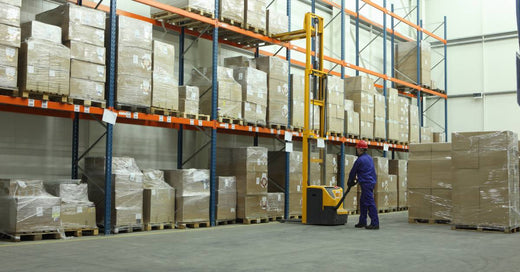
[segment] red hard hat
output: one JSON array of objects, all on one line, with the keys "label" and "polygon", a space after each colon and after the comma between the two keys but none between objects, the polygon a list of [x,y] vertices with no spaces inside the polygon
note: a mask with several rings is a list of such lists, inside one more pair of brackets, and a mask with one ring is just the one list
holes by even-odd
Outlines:
[{"label": "red hard hat", "polygon": [[368,149],[368,146],[367,142],[363,140],[359,140],[356,145],[356,148],[361,149]]}]

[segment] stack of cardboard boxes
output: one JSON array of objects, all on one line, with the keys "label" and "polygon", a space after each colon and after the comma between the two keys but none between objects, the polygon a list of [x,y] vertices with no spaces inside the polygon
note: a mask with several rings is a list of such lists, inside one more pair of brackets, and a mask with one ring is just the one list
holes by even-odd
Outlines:
[{"label": "stack of cardboard boxes", "polygon": [[407,160],[389,160],[389,174],[397,176],[397,194],[398,208],[404,208],[408,207],[407,200],[407,177],[408,179],[407,170]]},{"label": "stack of cardboard boxes", "polygon": [[325,181],[323,185],[328,186],[334,186],[338,185],[338,179],[337,181],[338,171],[338,158],[336,154],[327,154],[326,156]]},{"label": "stack of cardboard boxes", "polygon": [[519,226],[519,208],[518,138],[517,134],[510,131],[499,131],[495,132],[482,132],[452,133],[452,155],[456,181],[453,185],[453,224],[458,225],[465,225],[478,226],[508,230]]},{"label": "stack of cardboard boxes", "polygon": [[374,97],[374,138],[378,139],[382,139],[385,140],[387,135],[386,126],[386,100],[384,95],[375,92]]},{"label": "stack of cardboard boxes", "polygon": [[[233,69],[219,66],[217,70],[217,117],[222,117],[236,119],[242,119],[242,86],[234,80]],[[200,68],[192,70],[192,76],[189,85],[195,86],[199,86],[199,95],[200,99],[199,103],[200,113],[211,115],[212,105],[212,77],[213,73],[211,68]]]},{"label": "stack of cardboard boxes", "polygon": [[221,221],[236,220],[236,204],[237,200],[236,179],[234,176],[219,176],[218,179],[217,204],[217,221]]},{"label": "stack of cardboard boxes", "polygon": [[421,137],[421,143],[433,143],[433,133],[431,128],[427,127],[421,127],[421,134],[420,139]]},{"label": "stack of cardboard boxes", "polygon": [[69,95],[70,59],[70,49],[61,44],[62,39],[61,28],[56,26],[50,25],[35,21],[22,24],[22,39],[23,41],[20,53],[20,73],[18,78],[21,95],[23,91],[29,91],[45,93],[53,93],[63,95]]},{"label": "stack of cardboard boxes", "polygon": [[266,125],[267,93],[267,75],[265,72],[249,67],[234,67],[233,69],[234,79],[241,85],[242,91],[242,117],[245,122],[257,125]]},{"label": "stack of cardboard boxes", "polygon": [[176,209],[175,214],[175,220],[177,224],[200,222],[209,222],[210,193],[209,178],[209,170],[201,169],[184,169],[180,170],[164,170],[165,181],[175,189],[175,205]]},{"label": "stack of cardboard boxes", "polygon": [[[179,91],[174,76],[175,49],[173,45],[155,40],[153,42],[153,64],[152,87],[152,99],[151,106],[158,108],[172,110],[179,110]],[[198,110],[198,103],[197,104],[197,112]],[[198,101],[198,95],[196,100]]]},{"label": "stack of cardboard boxes", "polygon": [[[351,190],[347,196],[345,197],[344,204],[344,208],[348,211],[352,213],[355,213],[359,208],[359,194],[360,194],[358,185],[353,186]],[[344,180],[345,184],[347,184],[350,172],[351,171],[354,164],[357,159],[357,156],[351,155],[345,155],[344,172],[344,176],[345,174]]]},{"label": "stack of cardboard boxes", "polygon": [[[268,92],[267,99],[268,97],[267,110],[267,123],[270,125],[279,125],[286,126],[288,123],[288,116],[289,114],[288,103],[289,85],[288,62],[277,57],[272,57],[264,56],[256,59],[256,64],[258,69],[267,73]],[[258,89],[258,86],[254,87]]]},{"label": "stack of cardboard boxes", "polygon": [[417,104],[412,101],[409,106],[409,143],[420,143],[419,132],[421,129],[419,121],[419,113]]},{"label": "stack of cardboard boxes", "polygon": [[275,7],[271,7],[271,8],[267,10],[267,32],[269,36],[288,32],[288,17],[285,11],[286,10],[276,9]]},{"label": "stack of cardboard boxes", "polygon": [[345,99],[345,114],[344,118],[345,122],[345,126],[344,129],[346,134],[351,137],[354,136],[358,136],[359,138],[359,125],[360,127],[359,113],[354,111],[354,101]]},{"label": "stack of cardboard boxes", "polygon": [[[421,52],[419,61],[417,58],[417,42],[403,42],[396,44],[395,53],[395,61],[394,66],[397,71],[396,75],[397,79],[418,85],[431,85],[431,48],[429,43],[422,41],[420,44],[420,50]],[[417,79],[417,63],[420,62],[420,83]]]},{"label": "stack of cardboard boxes", "polygon": [[105,12],[69,3],[43,13],[37,15],[36,18],[39,21],[61,27],[62,31],[62,39],[65,45],[70,48],[70,97],[85,100],[102,101],[106,100],[104,96],[106,76],[105,59],[105,21],[106,16]]},{"label": "stack of cardboard boxes", "polygon": [[409,219],[425,219],[449,221],[452,219],[452,189],[458,181],[453,178],[453,172],[451,168],[452,163],[451,156],[451,143],[440,143],[436,144],[410,144],[410,155],[408,165],[408,193]]},{"label": "stack of cardboard boxes", "polygon": [[0,87],[13,89],[17,87],[18,69],[18,51],[20,47],[21,40],[20,21],[20,9],[22,2],[21,0],[0,0]]},{"label": "stack of cardboard boxes", "polygon": [[248,29],[252,28],[258,32],[262,31],[265,32],[266,28],[266,22],[267,6],[268,2],[264,0],[247,0],[242,2],[245,4],[244,12],[245,10],[245,16],[246,28]]},{"label": "stack of cardboard boxes", "polygon": [[57,232],[61,229],[60,208],[61,202],[60,198],[51,195],[45,191],[42,180],[26,180],[2,179],[0,183],[0,232],[6,234],[10,235],[16,238],[17,234],[27,232]]},{"label": "stack of cardboard boxes", "polygon": [[[112,217],[110,221],[112,225],[103,227],[109,227],[116,232],[120,229],[129,228],[143,228],[143,175],[133,158],[125,157],[112,157],[112,174],[111,211]],[[104,226],[105,204],[105,167],[106,163],[104,157],[91,157],[85,159],[85,170],[84,174],[88,184],[88,193],[89,197],[95,204],[97,225]]]},{"label": "stack of cardboard boxes", "polygon": [[354,101],[354,110],[360,114],[360,138],[373,139],[374,137],[374,122],[375,118],[374,111],[374,97],[375,89],[373,80],[367,77],[350,77],[345,80],[345,94],[346,98]]},{"label": "stack of cardboard boxes", "polygon": [[[215,10],[215,2],[206,0],[160,0],[159,2],[169,5],[188,10],[206,13],[213,14]],[[153,15],[166,12],[164,10],[155,8],[151,8],[151,14]]]},{"label": "stack of cardboard boxes", "polygon": [[284,216],[285,197],[284,193],[268,193],[267,200],[267,215],[269,218],[276,219],[280,218]]},{"label": "stack of cardboard boxes", "polygon": [[143,185],[143,219],[146,229],[151,230],[152,225],[163,224],[169,224],[174,223],[175,217],[175,190],[165,182],[164,176],[164,172],[159,170],[148,169],[143,171],[144,176]]},{"label": "stack of cardboard boxes", "polygon": [[237,0],[219,0],[219,17],[221,21],[228,22],[232,22],[236,24],[242,24],[245,22],[244,19],[245,14],[244,11],[245,6],[243,1]]},{"label": "stack of cardboard boxes", "polygon": [[386,108],[388,125],[387,130],[387,139],[391,141],[399,141],[399,106],[398,102],[399,98],[397,89],[389,88],[387,90],[387,110]]},{"label": "stack of cardboard boxes", "polygon": [[268,188],[269,192],[285,192],[285,175],[287,167],[289,167],[289,216],[300,216],[301,214],[302,186],[302,163],[303,161],[302,152],[296,151],[289,153],[289,165],[287,165],[285,159],[286,153],[281,151],[268,151],[268,170],[270,182]]},{"label": "stack of cardboard boxes", "polygon": [[397,208],[397,176],[389,174],[389,163],[387,158],[381,157],[373,157],[377,178],[377,183],[374,189],[374,196],[376,203],[377,209],[380,210],[394,209]]},{"label": "stack of cardboard boxes", "polygon": [[327,83],[327,107],[326,124],[327,132],[331,132],[336,133],[343,135],[344,129],[345,108],[344,103],[344,80],[338,77],[329,77]]},{"label": "stack of cardboard boxes", "polygon": [[248,147],[244,148],[219,148],[217,152],[217,174],[225,176],[235,176],[237,189],[237,218],[244,220],[247,219],[260,219],[267,218],[267,210],[268,166],[267,160],[268,156],[267,148],[259,147]]},{"label": "stack of cardboard boxes", "polygon": [[196,115],[199,111],[199,87],[195,86],[181,86],[178,88],[179,102],[179,111],[182,113]]},{"label": "stack of cardboard boxes", "polygon": [[398,141],[401,143],[409,143],[409,119],[410,121],[409,113],[410,109],[409,105],[410,103],[408,99],[403,97],[398,97],[398,104],[399,110],[398,114],[399,130],[399,137]]},{"label": "stack of cardboard boxes", "polygon": [[291,121],[292,121],[291,125],[295,128],[304,128],[304,87],[305,89],[304,82],[304,76],[296,75],[291,73],[291,83],[292,105],[292,114]]}]

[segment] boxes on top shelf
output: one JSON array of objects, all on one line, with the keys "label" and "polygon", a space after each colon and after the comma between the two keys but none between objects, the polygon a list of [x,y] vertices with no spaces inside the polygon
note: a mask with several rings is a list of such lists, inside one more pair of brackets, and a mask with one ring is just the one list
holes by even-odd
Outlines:
[{"label": "boxes on top shelf", "polygon": [[153,42],[153,64],[152,87],[152,99],[151,106],[154,107],[172,110],[179,110],[179,91],[174,76],[175,49],[173,45],[155,40]]},{"label": "boxes on top shelf", "polygon": [[266,12],[267,5],[267,1],[263,0],[244,0],[245,6],[245,18],[246,26],[250,28],[254,28],[260,31],[266,31],[266,18],[267,10]]},{"label": "boxes on top shelf", "polygon": [[179,111],[183,113],[189,114],[193,114],[194,115],[199,113],[199,88],[195,86],[180,86],[179,89]]},{"label": "boxes on top shelf", "polygon": [[417,44],[414,40],[413,42],[400,42],[395,45],[395,61],[394,66],[397,71],[396,74],[397,79],[418,85],[426,85],[431,84],[431,47],[429,43],[424,41],[420,42],[420,60],[419,60],[421,69],[420,72],[421,80],[419,84],[417,80]]},{"label": "boxes on top shelf", "polygon": [[287,14],[283,11],[281,11],[273,7],[267,10],[267,31],[268,35],[274,35],[288,32],[288,18]]},{"label": "boxes on top shelf", "polygon": [[[202,0],[160,0],[159,2],[166,4],[183,9],[195,11],[202,11],[208,13],[213,14],[215,9],[215,3],[214,1]],[[165,12],[164,10],[151,7],[151,13],[152,15]]]},{"label": "boxes on top shelf", "polygon": [[220,14],[219,18],[225,22],[229,22],[232,21],[236,24],[242,24],[245,22],[244,17],[244,7],[245,9],[244,1],[240,0],[220,0],[219,3],[220,5],[219,10]]}]

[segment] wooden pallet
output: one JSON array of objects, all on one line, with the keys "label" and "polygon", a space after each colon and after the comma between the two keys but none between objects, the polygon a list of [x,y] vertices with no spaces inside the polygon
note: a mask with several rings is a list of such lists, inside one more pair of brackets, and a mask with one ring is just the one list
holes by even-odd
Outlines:
[{"label": "wooden pallet", "polygon": [[373,141],[382,143],[387,141],[386,140],[386,139],[379,138],[375,138]]},{"label": "wooden pallet", "polygon": [[112,231],[114,234],[123,233],[131,233],[135,231],[143,231],[144,229],[143,225],[136,225],[134,226],[117,226],[112,229]]},{"label": "wooden pallet", "polygon": [[267,125],[268,128],[280,130],[291,130],[292,128],[293,127],[289,127],[285,124],[286,125],[279,124],[275,124],[271,123]]},{"label": "wooden pallet", "polygon": [[49,239],[61,239],[62,237],[61,233],[55,230],[51,231],[43,231],[31,232],[9,233],[5,235],[13,242],[30,241],[37,241]]},{"label": "wooden pallet", "polygon": [[397,208],[387,208],[383,209],[379,209],[378,212],[379,213],[385,213],[396,212],[397,210]]},{"label": "wooden pallet", "polygon": [[63,94],[54,93],[42,92],[26,90],[26,91],[21,92],[21,96],[22,98],[35,99],[46,101],[52,101],[57,102],[68,103],[68,96]]},{"label": "wooden pallet", "polygon": [[234,118],[224,117],[218,117],[218,122],[223,123],[239,125],[243,125],[244,124],[243,120]]},{"label": "wooden pallet", "polygon": [[217,220],[217,225],[221,225],[236,224],[236,219],[224,219],[220,220]]},{"label": "wooden pallet", "polygon": [[160,230],[169,229],[173,229],[175,226],[176,225],[172,222],[168,222],[164,223],[150,223],[144,224],[144,231]]},{"label": "wooden pallet", "polygon": [[73,237],[92,236],[98,236],[99,232],[98,228],[81,228],[79,229],[65,229],[64,231],[66,236],[68,237],[73,236]]},{"label": "wooden pallet", "polygon": [[283,219],[283,216],[272,216],[274,217],[270,217],[268,218],[270,222],[279,221]]},{"label": "wooden pallet", "polygon": [[19,92],[17,88],[1,87],[0,88],[0,95],[13,96],[18,96]]},{"label": "wooden pallet", "polygon": [[408,207],[398,207],[397,210],[400,211],[404,211],[408,210]]},{"label": "wooden pallet", "polygon": [[254,122],[248,121],[244,121],[244,125],[248,126],[261,127],[266,127],[266,124],[261,122]]},{"label": "wooden pallet", "polygon": [[69,97],[67,102],[70,104],[81,105],[89,107],[93,106],[95,107],[106,108],[106,101],[98,101],[85,99],[75,98]]},{"label": "wooden pallet", "polygon": [[202,222],[181,222],[176,224],[176,228],[179,229],[193,228],[210,227],[211,225],[209,221],[204,221]]},{"label": "wooden pallet", "polygon": [[507,227],[499,226],[483,226],[477,225],[479,226],[473,225],[452,225],[451,228],[453,230],[478,231],[476,232],[496,232],[511,233],[515,233],[520,231],[520,226]]},{"label": "wooden pallet", "polygon": [[338,137],[343,137],[343,134],[342,133],[334,132],[327,132],[326,134],[327,136]]},{"label": "wooden pallet", "polygon": [[168,116],[172,116],[177,117],[178,115],[178,111],[169,109],[162,108],[156,107],[151,107],[150,109],[150,113],[153,114]]},{"label": "wooden pallet", "polygon": [[389,140],[391,139],[387,140],[388,143],[393,144],[399,144],[399,141],[395,140]]},{"label": "wooden pallet", "polygon": [[[189,23],[194,21],[199,22],[199,21],[194,20],[178,14],[165,11],[163,11],[152,14],[152,18],[157,20],[161,20],[167,22],[167,23],[182,26],[189,27],[190,25]],[[183,10],[200,15],[206,17],[214,19],[215,17],[213,12],[202,10],[196,8],[190,7],[186,7],[181,9],[183,9]]]},{"label": "wooden pallet", "polygon": [[247,218],[241,219],[243,218],[237,218],[237,222],[245,224],[254,224],[267,223],[269,222],[269,218]]},{"label": "wooden pallet", "polygon": [[251,25],[250,24],[246,24],[246,25],[245,29],[262,35],[267,36],[267,33],[266,29],[262,29]]},{"label": "wooden pallet", "polygon": [[115,106],[116,109],[121,110],[133,112],[148,113],[150,113],[150,107],[141,105],[133,105],[122,103],[116,103]]},{"label": "wooden pallet", "polygon": [[408,145],[409,143],[410,142],[405,142],[399,141],[398,144],[401,145]]},{"label": "wooden pallet", "polygon": [[220,16],[219,21],[232,25],[237,26],[241,28],[244,28],[244,22],[237,20],[229,18],[222,16]]},{"label": "wooden pallet", "polygon": [[346,137],[352,139],[359,139],[359,135],[347,134],[346,133]]},{"label": "wooden pallet", "polygon": [[290,214],[289,219],[302,219],[302,216],[300,215],[291,215]]},{"label": "wooden pallet", "polygon": [[427,219],[413,218],[409,218],[408,221],[408,223],[413,224],[450,224],[451,222],[451,220],[432,219]]},{"label": "wooden pallet", "polygon": [[292,131],[299,132],[299,133],[303,133],[303,128],[297,127],[292,127]]}]

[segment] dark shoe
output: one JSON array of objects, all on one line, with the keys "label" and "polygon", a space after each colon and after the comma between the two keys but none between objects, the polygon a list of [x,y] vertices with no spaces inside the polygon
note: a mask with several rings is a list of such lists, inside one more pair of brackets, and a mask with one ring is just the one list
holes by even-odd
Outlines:
[{"label": "dark shoe", "polygon": [[355,228],[362,228],[367,227],[366,224],[363,224],[359,223],[355,225]]},{"label": "dark shoe", "polygon": [[370,226],[366,226],[365,228],[371,230],[378,230],[379,229],[379,225],[368,225]]}]

